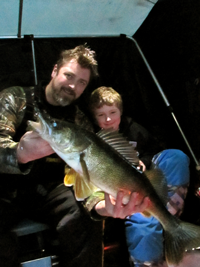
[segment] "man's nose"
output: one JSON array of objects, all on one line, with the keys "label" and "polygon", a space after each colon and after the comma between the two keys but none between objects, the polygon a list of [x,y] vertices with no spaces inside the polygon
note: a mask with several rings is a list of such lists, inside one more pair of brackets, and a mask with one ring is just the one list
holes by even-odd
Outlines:
[{"label": "man's nose", "polygon": [[76,84],[77,83],[73,82],[69,84],[69,87],[74,90],[76,86]]}]

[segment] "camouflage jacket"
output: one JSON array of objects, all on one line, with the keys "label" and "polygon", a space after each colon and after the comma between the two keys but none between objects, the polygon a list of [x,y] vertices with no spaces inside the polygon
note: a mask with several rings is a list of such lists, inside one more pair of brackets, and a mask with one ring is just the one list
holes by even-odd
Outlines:
[{"label": "camouflage jacket", "polygon": [[[16,158],[16,150],[18,142],[21,136],[17,137],[17,132],[24,119],[27,107],[27,101],[25,89],[18,86],[5,89],[0,92],[0,173],[21,174],[26,174],[31,170],[24,168],[22,169],[19,165]],[[92,125],[83,113],[79,110],[77,106],[73,106],[74,109],[73,114],[75,123],[89,130],[92,130]],[[34,87],[25,88],[31,91],[31,95],[34,109],[35,94]],[[47,104],[43,109],[47,109],[47,112],[51,111],[51,105]],[[65,109],[67,110],[66,114],[70,112],[64,107],[61,108],[60,114],[64,114]],[[52,106],[53,111],[51,113],[54,115],[57,108]],[[43,104],[39,95],[38,98],[40,105]],[[64,117],[61,119],[65,119]]]}]

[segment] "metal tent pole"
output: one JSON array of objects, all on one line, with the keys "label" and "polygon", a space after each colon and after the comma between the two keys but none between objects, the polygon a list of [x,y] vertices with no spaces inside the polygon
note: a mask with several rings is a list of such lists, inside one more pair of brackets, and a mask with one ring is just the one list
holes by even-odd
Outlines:
[{"label": "metal tent pole", "polygon": [[[34,36],[32,35],[25,35],[24,38],[30,38],[31,43],[32,59],[33,63],[34,79],[35,84],[36,86],[38,82],[37,80],[36,63],[35,57],[34,40]],[[18,27],[18,31],[17,38],[22,38],[21,33],[22,20],[23,6],[23,0],[20,0],[19,5],[19,16]]]},{"label": "metal tent pole", "polygon": [[18,38],[21,38],[21,32],[22,18],[23,4],[23,0],[20,0],[19,9],[19,15],[18,30],[18,35],[17,33]]},{"label": "metal tent pole", "polygon": [[134,42],[143,60],[150,74],[158,89],[166,105],[169,109],[173,117],[184,140],[194,160],[196,164],[196,168],[199,172],[200,169],[200,166],[198,161],[195,156],[188,141],[177,120],[173,112],[173,110],[164,93],[159,83],[150,66],[142,51],[137,42],[133,37],[124,35],[122,33],[121,37],[126,36],[126,37]]},{"label": "metal tent pole", "polygon": [[31,41],[32,53],[33,65],[34,75],[35,85],[39,84],[38,83],[37,77],[36,62],[35,56],[34,41],[34,36],[33,35],[29,36],[31,37]]},{"label": "metal tent pole", "polygon": [[[30,34],[31,35],[24,35],[24,39],[25,39],[29,42],[30,42],[31,47],[32,63],[33,67],[34,79],[34,85],[37,85],[38,83],[37,77],[36,62],[35,55],[34,40],[34,36]],[[31,70],[32,72],[32,69]]]}]

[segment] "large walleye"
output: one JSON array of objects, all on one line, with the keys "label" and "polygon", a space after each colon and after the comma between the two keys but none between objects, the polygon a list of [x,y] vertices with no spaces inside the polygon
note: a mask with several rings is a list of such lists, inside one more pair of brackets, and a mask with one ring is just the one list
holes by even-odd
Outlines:
[{"label": "large walleye", "polygon": [[29,121],[29,125],[40,134],[42,138],[49,142],[54,151],[72,168],[79,174],[76,178],[69,179],[67,183],[74,186],[76,197],[79,199],[83,199],[89,196],[97,187],[115,197],[119,189],[127,193],[124,199],[124,203],[128,202],[129,195],[134,191],[138,192],[143,196],[149,196],[150,203],[145,213],[153,216],[159,220],[163,227],[165,240],[165,254],[168,264],[178,264],[182,259],[184,252],[200,246],[200,227],[189,223],[183,222],[170,214],[165,207],[166,202],[165,198],[166,194],[162,192],[165,187],[165,183],[161,173],[158,169],[154,169],[148,172],[142,173],[136,167],[138,160],[135,152],[126,141],[117,132],[101,131],[97,134],[88,131],[72,123],[53,119],[48,116],[38,113],[38,122]]}]

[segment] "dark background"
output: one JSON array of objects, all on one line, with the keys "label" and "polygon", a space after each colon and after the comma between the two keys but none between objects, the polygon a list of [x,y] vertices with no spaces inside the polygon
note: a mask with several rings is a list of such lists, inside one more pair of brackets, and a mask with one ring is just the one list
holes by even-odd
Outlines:
[{"label": "dark background", "polygon": [[[171,114],[147,69],[133,41],[123,36],[118,37],[103,38],[36,38],[34,41],[37,75],[38,80],[50,80],[51,72],[61,50],[73,48],[77,45],[86,43],[91,49],[96,51],[96,57],[99,64],[99,79],[93,82],[84,93],[79,102],[81,108],[87,113],[87,105],[88,95],[99,85],[111,86],[121,94],[124,102],[124,113],[133,118],[149,130],[152,134],[156,135],[163,148],[178,148],[185,152],[191,159],[191,191],[190,201],[187,201],[186,210],[191,210],[190,206],[193,201],[197,204],[199,200],[193,195],[198,184],[200,174],[195,170],[196,164]],[[199,117],[200,113],[200,41],[200,0],[159,0],[151,11],[147,18],[133,37],[137,41],[157,78],[174,114],[186,137],[197,159],[200,159]],[[20,39],[0,39],[0,90],[13,85],[34,85],[34,76],[30,35]],[[200,211],[197,209],[191,213],[187,213],[187,220],[197,221]]]}]

